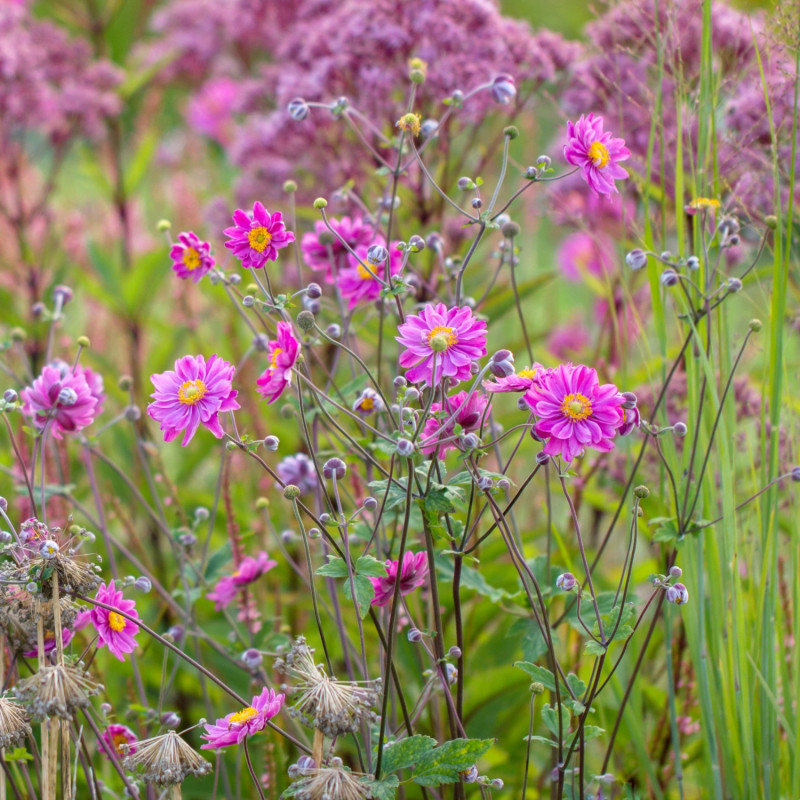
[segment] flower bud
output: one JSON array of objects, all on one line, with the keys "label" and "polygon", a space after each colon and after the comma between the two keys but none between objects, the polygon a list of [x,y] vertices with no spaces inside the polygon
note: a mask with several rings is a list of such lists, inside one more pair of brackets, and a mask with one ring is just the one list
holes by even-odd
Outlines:
[{"label": "flower bud", "polygon": [[267,450],[272,452],[277,451],[279,446],[280,442],[278,437],[273,435],[268,435],[263,441],[264,446]]},{"label": "flower bud", "polygon": [[764,222],[767,227],[773,231],[777,229],[778,221],[776,215],[769,215],[764,218]]},{"label": "flower bud", "polygon": [[478,197],[474,197],[471,202],[471,206],[475,209],[479,209],[483,206],[483,201]]},{"label": "flower bud", "polygon": [[559,575],[556,580],[556,586],[564,591],[570,591],[577,585],[577,581],[574,575],[570,571]]},{"label": "flower bud", "polygon": [[289,500],[293,500],[299,497],[301,493],[301,491],[299,487],[293,484],[287,484],[283,490],[283,497]]},{"label": "flower bud", "polygon": [[308,530],[307,534],[309,539],[316,539],[320,537],[321,533],[320,529],[316,527],[313,527]]},{"label": "flower bud", "polygon": [[374,265],[378,265],[386,261],[389,255],[388,250],[380,244],[374,244],[369,247],[367,251],[367,258],[370,263]]},{"label": "flower bud", "polygon": [[16,403],[18,399],[18,393],[13,389],[6,389],[3,394],[3,399],[7,404]]},{"label": "flower bud", "polygon": [[180,716],[176,712],[170,711],[162,714],[161,719],[161,724],[165,727],[171,729],[177,728],[181,722]]},{"label": "flower bud", "polygon": [[324,512],[319,515],[319,521],[322,523],[327,525],[331,520],[331,516],[328,512]]},{"label": "flower bud", "polygon": [[298,187],[296,182],[290,179],[285,181],[283,185],[283,191],[288,194],[292,194],[292,193],[296,192]]},{"label": "flower bud", "polygon": [[625,398],[621,408],[628,409],[632,409],[636,407],[637,403],[637,398],[635,394],[631,392],[623,392],[621,397]]},{"label": "flower bud", "polygon": [[749,329],[755,332],[760,332],[762,328],[762,321],[758,319],[752,319],[748,324]]},{"label": "flower bud", "polygon": [[242,305],[246,308],[252,308],[255,304],[255,298],[251,295],[245,295],[242,299]]},{"label": "flower bud", "polygon": [[458,669],[452,664],[447,661],[444,665],[445,676],[449,684],[453,685],[457,682],[458,678]]},{"label": "flower bud", "polygon": [[676,583],[669,587],[666,592],[666,598],[668,602],[678,605],[683,605],[689,602],[689,594],[684,584],[680,583]]},{"label": "flower bud", "polygon": [[157,222],[156,227],[159,232],[165,232],[171,229],[171,222],[166,219],[162,219]]},{"label": "flower bud", "polygon": [[90,340],[87,336],[83,335],[77,338],[77,344],[83,349],[89,348],[91,343],[90,344]]},{"label": "flower bud", "polygon": [[297,315],[296,320],[298,326],[301,330],[306,331],[313,329],[315,322],[314,314],[309,310],[303,310]]},{"label": "flower bud", "polygon": [[313,282],[308,284],[306,294],[310,299],[317,299],[321,297],[322,293],[322,289],[318,283]]},{"label": "flower bud", "polygon": [[261,664],[263,660],[262,652],[254,648],[249,648],[242,653],[240,657],[243,663],[250,669],[257,669]]},{"label": "flower bud", "polygon": [[682,422],[677,422],[672,426],[674,434],[682,439],[687,433],[687,426]]},{"label": "flower bud", "polygon": [[341,336],[341,328],[337,323],[332,323],[327,327],[326,332],[327,336],[333,339],[339,339]]},{"label": "flower bud", "polygon": [[58,404],[64,406],[73,406],[77,401],[78,397],[76,392],[72,388],[64,387],[59,392],[57,399]]},{"label": "flower bud", "polygon": [[639,270],[645,267],[647,263],[647,255],[644,250],[637,248],[627,252],[625,259],[628,266],[634,271]]},{"label": "flower bud", "polygon": [[640,485],[635,487],[633,491],[634,496],[640,499],[648,498],[650,492],[648,488],[644,485]]},{"label": "flower bud", "polygon": [[493,481],[490,477],[486,476],[482,476],[478,481],[478,488],[482,491],[488,491],[492,489],[493,485]]},{"label": "flower bud", "polygon": [[374,497],[368,496],[370,497],[365,498],[362,504],[365,509],[369,511],[373,511],[377,509],[378,505],[378,501]]},{"label": "flower bud", "polygon": [[474,763],[469,769],[460,773],[461,777],[465,783],[474,783],[478,781],[479,772],[477,767]]},{"label": "flower bud", "polygon": [[476,434],[472,433],[468,433],[459,438],[459,442],[463,450],[472,450],[478,447],[480,443],[480,441]]},{"label": "flower bud", "polygon": [[335,457],[325,462],[322,472],[324,477],[327,479],[338,479],[340,480],[345,477],[346,471],[346,463],[339,458]]},{"label": "flower bud", "polygon": [[503,789],[504,785],[504,780],[497,778],[490,781],[490,787],[494,789],[499,790]]},{"label": "flower bud", "polygon": [[533,180],[537,178],[538,174],[538,169],[534,166],[528,166],[524,171],[523,175],[526,179]]},{"label": "flower bud", "polygon": [[507,74],[501,74],[494,79],[490,90],[493,98],[498,103],[504,105],[509,104],[516,94],[516,90],[513,77]]},{"label": "flower bud", "polygon": [[413,455],[415,448],[414,443],[404,437],[397,440],[396,447],[398,455],[402,457],[409,457]]},{"label": "flower bud", "polygon": [[200,506],[195,509],[194,514],[195,519],[199,522],[207,521],[210,517],[210,513],[208,509],[204,507]]},{"label": "flower bud", "polygon": [[133,384],[132,376],[126,375],[122,375],[118,380],[118,387],[120,390],[127,391],[131,389]]},{"label": "flower bud", "polygon": [[424,239],[420,236],[415,234],[410,237],[408,243],[409,247],[417,251],[421,251],[425,249],[426,244]]},{"label": "flower bud", "polygon": [[521,229],[518,223],[511,221],[504,223],[501,229],[501,232],[504,237],[508,239],[512,239],[520,235]]},{"label": "flower bud", "polygon": [[736,293],[740,291],[743,287],[742,281],[738,278],[732,277],[727,280],[727,286],[730,293]]},{"label": "flower bud", "polygon": [[289,102],[287,109],[293,120],[298,121],[303,121],[309,115],[309,106],[303,98],[295,98]]},{"label": "flower bud", "polygon": [[6,498],[1,496],[0,497],[0,509],[4,512],[6,512],[8,508],[8,502]]},{"label": "flower bud", "polygon": [[680,578],[682,574],[682,569],[677,566],[672,566],[669,570],[669,576],[673,578]]},{"label": "flower bud", "polygon": [[791,471],[791,479],[795,482],[800,482],[800,466],[794,466]]},{"label": "flower bud", "polygon": [[437,120],[429,118],[422,122],[420,129],[420,135],[423,139],[427,139],[434,135],[438,131],[439,124]]},{"label": "flower bud", "polygon": [[458,189],[462,191],[466,191],[475,188],[475,183],[471,178],[467,177],[462,177],[458,179],[457,184]]},{"label": "flower bud", "polygon": [[542,451],[541,451],[536,454],[535,460],[537,464],[541,466],[547,464],[550,460],[550,456]]},{"label": "flower bud", "polygon": [[509,138],[509,140],[513,140],[519,137],[519,129],[515,126],[511,125],[507,126],[503,129],[503,135]]},{"label": "flower bud", "polygon": [[663,271],[660,277],[661,284],[666,287],[672,287],[678,284],[679,278],[678,273],[672,269],[667,270]]},{"label": "flower bud", "polygon": [[313,203],[313,207],[318,210],[323,209],[327,206],[327,200],[322,197],[317,197]]},{"label": "flower bud", "polygon": [[695,256],[690,256],[687,260],[686,264],[688,269],[693,270],[698,270],[700,266],[699,259]]},{"label": "flower bud", "polygon": [[148,577],[144,576],[140,576],[135,579],[134,583],[134,587],[140,592],[147,593],[151,591],[152,587],[152,582]]}]

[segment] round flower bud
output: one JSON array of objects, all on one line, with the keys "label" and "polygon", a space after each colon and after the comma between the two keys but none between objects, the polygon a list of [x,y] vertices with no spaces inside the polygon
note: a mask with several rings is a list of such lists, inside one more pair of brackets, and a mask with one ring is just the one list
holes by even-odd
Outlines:
[{"label": "round flower bud", "polygon": [[197,537],[192,533],[187,532],[179,536],[178,539],[179,543],[185,547],[190,547],[197,543]]},{"label": "round flower bud", "polygon": [[12,541],[13,537],[11,533],[7,531],[0,531],[0,544],[6,544],[11,541]]},{"label": "round flower bud", "polygon": [[210,513],[208,509],[204,507],[200,506],[195,509],[194,514],[195,519],[199,522],[207,521],[210,517]]},{"label": "round flower bud", "polygon": [[695,256],[690,256],[687,260],[686,264],[688,269],[693,270],[698,270],[700,266],[699,259]]},{"label": "round flower bud", "polygon": [[664,271],[663,271],[660,277],[660,280],[663,286],[668,287],[672,287],[677,285],[679,279],[678,274],[675,270],[669,269]]},{"label": "round flower bud", "polygon": [[296,192],[298,187],[296,182],[293,180],[286,180],[283,185],[283,192],[290,194]]},{"label": "round flower bud", "polygon": [[669,587],[666,592],[666,598],[668,602],[678,605],[683,605],[689,602],[689,597],[688,590],[683,583],[676,583]]},{"label": "round flower bud", "polygon": [[106,716],[113,710],[113,706],[108,703],[100,703],[100,710],[103,715]]},{"label": "round flower bud", "polygon": [[287,109],[291,117],[296,121],[302,121],[309,115],[309,106],[303,98],[295,98],[289,102]]},{"label": "round flower bud", "polygon": [[39,590],[39,586],[36,582],[30,581],[32,582],[27,583],[25,587],[26,591],[32,594],[36,594]]},{"label": "round flower bud", "polygon": [[323,209],[327,206],[327,200],[322,197],[317,197],[313,203],[313,207],[318,210]]},{"label": "round flower bud", "polygon": [[471,202],[471,206],[475,209],[479,209],[483,206],[483,202],[480,198],[476,197]]},{"label": "round flower bud", "polygon": [[462,657],[462,650],[457,646],[452,646],[448,651],[448,657],[454,659],[458,659]]},{"label": "round flower bud", "polygon": [[669,576],[673,578],[680,578],[682,575],[682,569],[677,566],[672,566],[669,570]]},{"label": "round flower bud", "polygon": [[538,169],[534,166],[528,166],[524,171],[523,175],[526,179],[533,180],[537,178],[538,174]]},{"label": "round flower bud", "polygon": [[396,447],[398,455],[402,457],[409,457],[413,455],[415,448],[414,443],[404,437],[397,440]]},{"label": "round flower bud", "polygon": [[319,284],[314,282],[308,284],[306,291],[306,295],[311,299],[316,299],[320,298],[322,294],[322,290]]},{"label": "round flower bud", "polygon": [[285,498],[289,500],[293,500],[297,498],[301,495],[301,491],[299,487],[293,484],[287,484],[283,490],[283,494]]},{"label": "round flower bud", "polygon": [[420,135],[423,139],[427,139],[434,135],[438,131],[439,124],[437,120],[429,118],[422,122],[420,129]]},{"label": "round flower bud", "polygon": [[370,263],[376,265],[385,262],[389,255],[388,250],[381,245],[375,244],[369,247],[367,251],[367,258]]},{"label": "round flower bud", "polygon": [[644,485],[640,485],[635,487],[633,491],[634,496],[641,499],[647,498],[649,495],[649,489]]},{"label": "round flower bud", "polygon": [[296,320],[298,327],[302,330],[307,331],[313,329],[315,322],[314,314],[309,310],[303,310],[297,315]]},{"label": "round flower bud", "polygon": [[541,466],[547,464],[550,460],[550,456],[542,451],[541,451],[536,454],[535,458],[537,465]]},{"label": "round flower bud", "polygon": [[556,586],[564,591],[570,591],[577,585],[577,581],[574,575],[570,571],[559,575],[556,580]]},{"label": "round flower bud", "polygon": [[127,375],[122,375],[118,380],[118,389],[125,391],[132,389],[133,381],[131,376]]},{"label": "round flower bud", "polygon": [[404,396],[407,403],[415,403],[419,399],[420,395],[419,390],[414,387],[411,387],[406,391]]},{"label": "round flower bud", "polygon": [[464,99],[464,95],[463,91],[457,89],[452,92],[451,97],[454,102],[458,105],[462,103]]},{"label": "round flower bud", "polygon": [[8,507],[8,502],[6,498],[1,496],[0,497],[0,508],[3,512],[7,511]]},{"label": "round flower bud", "polygon": [[181,722],[180,716],[176,712],[170,711],[162,714],[161,719],[161,724],[165,727],[171,729],[177,728]]},{"label": "round flower bud", "polygon": [[407,384],[405,377],[401,376],[396,376],[393,380],[393,385],[396,389],[400,389],[404,388]]},{"label": "round flower bud", "polygon": [[507,491],[510,489],[511,485],[510,481],[506,478],[502,478],[497,481],[497,488],[503,491]]},{"label": "round flower bud", "polygon": [[408,243],[409,247],[418,251],[424,250],[426,246],[425,241],[421,236],[415,234],[410,237]]},{"label": "round flower bud", "polygon": [[157,222],[156,228],[160,232],[165,232],[171,229],[171,222],[166,219],[162,219]]},{"label": "round flower bud", "polygon": [[233,274],[227,279],[231,285],[239,285],[242,280],[241,276],[238,274]]},{"label": "round flower bud", "polygon": [[791,471],[791,479],[795,482],[800,482],[800,466],[794,466]]},{"label": "round flower bud", "polygon": [[537,165],[538,165],[545,169],[549,169],[551,165],[551,158],[546,155],[540,155],[537,159]]},{"label": "round flower bud", "polygon": [[254,306],[255,302],[255,298],[251,295],[245,295],[242,299],[242,305],[246,308],[250,308]]},{"label": "round flower bud", "polygon": [[504,105],[509,104],[516,94],[516,90],[513,77],[507,74],[501,74],[494,79],[491,86],[491,93],[494,100],[498,103]]},{"label": "round flower bud", "polygon": [[486,491],[490,490],[493,486],[493,481],[490,477],[486,476],[482,476],[478,481],[478,488],[482,491]]},{"label": "round flower bud", "polygon": [[499,778],[491,780],[490,785],[493,789],[499,790],[503,789],[504,785],[504,781]]},{"label": "round flower bud", "polygon": [[480,441],[475,433],[469,433],[460,437],[459,441],[461,445],[464,450],[473,450],[479,446]]},{"label": "round flower bud", "polygon": [[298,771],[300,775],[304,775],[316,769],[317,765],[315,761],[311,756],[303,755],[298,758],[296,765]]},{"label": "round flower bud", "polygon": [[263,441],[264,446],[267,450],[272,452],[277,451],[280,443],[279,437],[272,435],[268,435]]},{"label": "round flower bud", "polygon": [[457,184],[459,190],[464,191],[469,190],[475,188],[475,184],[471,178],[467,177],[462,177],[458,179]]},{"label": "round flower bud", "polygon": [[339,339],[341,336],[341,328],[337,323],[332,323],[326,328],[326,333],[330,338],[335,339]]},{"label": "round flower bud", "polygon": [[625,399],[621,407],[629,410],[635,408],[637,404],[637,398],[635,394],[631,392],[623,392],[621,396]]},{"label": "round flower bud", "polygon": [[753,319],[748,323],[748,327],[754,332],[760,332],[762,328],[762,321],[758,319]]},{"label": "round flower bud", "polygon": [[452,664],[447,661],[444,665],[445,671],[445,676],[449,684],[453,685],[457,682],[458,678],[458,669]]},{"label": "round flower bud", "polygon": [[152,582],[148,577],[144,576],[140,576],[135,579],[133,586],[140,592],[146,593],[150,592],[152,588]]},{"label": "round flower bud", "polygon": [[502,360],[504,361],[491,362],[489,365],[489,370],[491,374],[498,378],[502,378],[507,377],[513,374],[515,370],[513,360]]},{"label": "round flower bud", "polygon": [[544,685],[540,682],[534,682],[529,685],[529,690],[532,694],[537,695],[544,693],[545,689]]},{"label": "round flower bud", "polygon": [[316,539],[320,537],[321,533],[320,528],[313,527],[308,530],[308,539]]},{"label": "round flower bud", "polygon": [[324,524],[328,524],[331,520],[331,516],[329,513],[325,512],[321,514],[320,513],[319,518],[320,522]]},{"label": "round flower bud", "polygon": [[776,215],[769,215],[764,218],[764,222],[767,227],[772,230],[776,230],[778,222]]},{"label": "round flower bud", "polygon": [[324,477],[327,479],[331,479],[335,478],[341,480],[346,475],[346,463],[339,458],[335,457],[325,462],[322,472]]},{"label": "round flower bud", "polygon": [[519,137],[519,129],[515,126],[511,125],[504,128],[503,131],[503,135],[508,137],[511,141]]},{"label": "round flower bud", "polygon": [[3,394],[3,399],[7,404],[16,403],[18,398],[18,393],[13,389],[6,389]]},{"label": "round flower bud", "polygon": [[645,267],[647,263],[647,254],[641,249],[636,248],[627,253],[625,259],[628,266],[633,270],[639,270]]},{"label": "round flower bud", "polygon": [[378,502],[375,497],[369,497],[365,498],[362,505],[366,510],[370,511],[374,511],[378,506]]},{"label": "round flower bud", "polygon": [[262,652],[254,648],[249,648],[242,653],[240,657],[243,663],[250,669],[257,669],[261,664],[263,660]]},{"label": "round flower bud", "polygon": [[72,388],[65,387],[60,390],[57,399],[58,404],[64,406],[73,406],[78,400],[77,394]]},{"label": "round flower bud", "polygon": [[268,498],[263,496],[257,498],[255,504],[255,508],[260,510],[268,508],[270,506],[270,502]]},{"label": "round flower bud", "polygon": [[687,433],[687,426],[682,422],[677,422],[672,426],[674,434],[682,439]]},{"label": "round flower bud", "polygon": [[87,336],[83,335],[77,338],[77,344],[83,349],[90,348],[90,340]]},{"label": "round flower bud", "polygon": [[743,287],[742,281],[736,277],[732,277],[727,280],[727,284],[728,290],[732,293],[736,293],[740,291]]},{"label": "round flower bud", "polygon": [[510,221],[502,225],[501,232],[504,237],[508,239],[512,239],[520,235],[521,230],[519,225],[516,222]]}]

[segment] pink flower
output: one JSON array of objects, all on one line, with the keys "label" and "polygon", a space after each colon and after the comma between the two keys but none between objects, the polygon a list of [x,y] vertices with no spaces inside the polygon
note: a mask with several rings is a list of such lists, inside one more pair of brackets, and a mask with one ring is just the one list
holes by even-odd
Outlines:
[{"label": "pink flower", "polygon": [[562,241],[557,254],[558,263],[562,273],[567,280],[574,282],[581,282],[587,275],[600,278],[610,271],[613,265],[613,244],[609,238],[601,234],[593,234],[583,231],[577,231],[570,234]]},{"label": "pink flower", "polygon": [[234,129],[233,113],[240,90],[240,84],[231,78],[225,77],[209,79],[189,102],[186,115],[189,125],[198,132],[214,139],[224,146],[229,145]]},{"label": "pink flower", "polygon": [[492,381],[485,381],[481,384],[485,390],[490,393],[521,392],[527,391],[534,382],[542,379],[547,371],[541,364],[535,362],[531,367],[527,367],[514,374]]},{"label": "pink flower", "polygon": [[[400,595],[406,595],[424,584],[429,572],[426,552],[415,553],[411,551],[406,551],[403,557],[403,562],[400,574]],[[388,574],[384,577],[370,577],[371,581],[375,590],[375,596],[372,601],[373,606],[384,606],[388,604],[394,595],[395,585],[398,578],[398,568],[399,562],[395,560],[387,560],[385,564]]]},{"label": "pink flower", "polygon": [[277,251],[287,246],[296,239],[293,232],[287,231],[280,212],[270,214],[260,202],[256,201],[253,206],[252,217],[239,208],[232,214],[235,226],[227,228],[223,231],[230,239],[225,245],[242,263],[245,268],[264,268],[267,261],[276,261]]},{"label": "pink flower", "polygon": [[244,557],[236,570],[232,575],[222,577],[217,583],[213,591],[207,595],[208,599],[214,601],[216,610],[220,610],[224,608],[234,600],[237,592],[240,588],[255,581],[268,571],[277,566],[277,562],[268,558],[267,552],[261,551],[255,559],[250,556]]},{"label": "pink flower", "polygon": [[[44,650],[45,656],[56,649],[56,640],[54,634],[45,635],[44,642]],[[62,643],[65,648],[69,644],[73,637],[73,632],[67,628],[62,628]],[[34,645],[31,649],[22,652],[26,658],[35,658],[38,654],[38,645]]]},{"label": "pink flower", "polygon": [[[371,302],[379,298],[383,285],[376,279],[376,275],[385,282],[385,262],[376,264],[367,257],[368,246],[360,245],[355,249],[358,259],[348,254],[348,267],[339,272],[336,283],[343,298],[348,299],[348,308],[352,309],[361,303]],[[389,260],[391,276],[396,276],[402,269],[402,253],[393,246],[389,251]],[[379,239],[377,243],[383,245],[383,240]]]},{"label": "pink flower", "polygon": [[445,377],[451,377],[459,381],[469,379],[471,361],[486,355],[486,323],[475,319],[470,308],[466,307],[448,309],[442,302],[434,306],[428,303],[419,315],[408,315],[404,323],[399,326],[397,341],[407,349],[400,354],[399,362],[402,367],[409,368],[406,377],[412,383],[424,382],[428,386],[435,386]]},{"label": "pink flower", "polygon": [[[108,646],[110,652],[119,660],[124,661],[124,655],[132,652],[137,644],[134,638],[140,627],[134,622],[113,611],[94,605],[91,610],[91,621],[98,633],[98,647]],[[138,618],[134,601],[124,599],[122,591],[116,591],[114,579],[106,587],[105,583],[101,584],[95,596],[95,600],[118,609],[131,617]]]},{"label": "pink flower", "polygon": [[[420,449],[423,453],[430,454],[437,450],[437,443],[444,439],[449,439],[455,435],[455,424],[460,425],[464,434],[479,429],[489,398],[478,392],[473,392],[467,399],[467,392],[463,391],[446,398],[444,407],[439,403],[432,403],[431,408],[432,415],[426,421],[420,443]],[[453,440],[438,444],[438,456],[443,459],[447,452],[457,447]],[[456,418],[449,421],[454,413]]]},{"label": "pink flower", "polygon": [[633,430],[638,429],[641,425],[641,414],[637,406],[635,406],[631,409],[621,408],[622,416],[622,422],[618,430],[618,434],[621,436],[628,436]]},{"label": "pink flower", "polygon": [[215,261],[210,252],[210,244],[200,240],[194,232],[183,232],[178,235],[178,242],[173,245],[170,251],[170,257],[173,261],[172,268],[181,279],[191,279],[196,283],[215,266]]},{"label": "pink flower", "polygon": [[624,140],[620,138],[613,138],[609,132],[603,132],[603,119],[591,113],[587,116],[582,115],[576,123],[567,121],[568,142],[564,147],[564,154],[567,162],[581,168],[583,177],[595,193],[611,195],[618,192],[613,181],[629,177],[627,171],[616,163],[630,158],[631,153],[625,146]]},{"label": "pink flower", "polygon": [[623,422],[621,406],[624,400],[617,387],[612,384],[599,385],[596,371],[585,366],[566,364],[551,370],[540,384],[534,383],[522,398],[538,418],[533,430],[539,437],[547,440],[543,451],[549,455],[560,455],[567,461],[572,461],[586,446],[606,453],[614,448],[613,439]]},{"label": "pink flower", "polygon": [[[323,221],[316,221],[314,231],[302,235],[301,248],[304,259],[311,269],[325,272],[324,281],[330,284],[334,283],[334,271],[339,272],[347,267],[350,254],[340,239],[333,235]],[[345,216],[340,219],[328,218],[330,225],[353,251],[358,251],[358,247],[371,245],[374,231],[359,218]]]},{"label": "pink flower", "polygon": [[40,430],[48,429],[56,439],[62,439],[62,433],[75,433],[92,423],[97,412],[98,399],[92,392],[83,370],[68,371],[64,375],[58,367],[49,365],[44,367],[41,374],[32,384],[20,392],[23,403],[22,413],[32,418],[33,424]]},{"label": "pink flower", "polygon": [[[126,755],[135,753],[137,748],[135,746],[127,747],[123,752],[122,745],[130,745],[137,740],[137,736],[129,727],[117,724],[110,724],[101,736],[108,749],[116,753],[120,759]],[[109,758],[108,753],[101,748],[106,758]]]},{"label": "pink flower", "polygon": [[265,687],[260,695],[254,697],[250,706],[217,720],[215,724],[205,723],[206,734],[202,737],[207,742],[200,749],[215,749],[241,743],[244,739],[257,733],[265,728],[268,720],[278,714],[284,701],[284,694],[277,694],[271,689]]},{"label": "pink flower", "polygon": [[567,324],[553,327],[547,337],[547,343],[548,349],[557,359],[566,360],[580,354],[589,344],[592,340],[592,336],[586,327],[576,319]]},{"label": "pink flower", "polygon": [[97,402],[94,414],[95,418],[101,414],[105,398],[104,383],[102,376],[88,367],[84,367],[80,364],[72,365],[61,359],[54,359],[48,366],[54,367],[59,370],[63,379],[71,373],[83,376],[88,384],[90,392]]},{"label": "pink flower", "polygon": [[91,609],[83,609],[77,613],[73,623],[73,631],[79,631],[91,624]]},{"label": "pink flower", "polygon": [[275,402],[291,383],[291,370],[297,360],[300,347],[299,342],[293,334],[291,324],[287,322],[278,322],[277,327],[277,339],[269,342],[268,349],[270,365],[257,380],[257,391],[271,403]]},{"label": "pink flower", "polygon": [[156,391],[150,396],[155,400],[147,407],[147,414],[160,423],[166,443],[174,440],[180,432],[184,432],[182,446],[188,445],[201,423],[217,438],[222,438],[223,431],[218,418],[220,412],[232,411],[241,408],[235,399],[238,391],[232,389],[233,366],[215,355],[206,362],[203,356],[185,356],[175,361],[175,369],[150,376]]}]

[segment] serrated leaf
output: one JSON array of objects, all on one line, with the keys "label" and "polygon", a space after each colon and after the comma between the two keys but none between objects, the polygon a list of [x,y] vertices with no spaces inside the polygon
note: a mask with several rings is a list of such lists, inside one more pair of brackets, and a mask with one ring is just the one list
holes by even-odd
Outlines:
[{"label": "serrated leaf", "polygon": [[413,781],[419,785],[431,787],[457,782],[460,778],[460,773],[469,769],[472,765],[494,742],[490,739],[455,739],[445,743],[424,755],[417,763],[412,776]]},{"label": "serrated leaf", "polygon": [[370,579],[366,577],[358,575],[354,575],[352,585],[349,578],[344,581],[344,591],[347,598],[352,599],[351,589],[353,585],[356,593],[356,601],[361,618],[364,619],[369,612],[371,606],[371,602],[375,595],[375,589]]},{"label": "serrated leaf", "polygon": [[224,565],[228,563],[232,558],[232,550],[229,542],[212,554],[209,558],[204,571],[204,578],[208,581],[212,581],[220,571]]},{"label": "serrated leaf", "polygon": [[587,655],[599,656],[604,654],[607,652],[607,648],[598,642],[591,639],[586,642],[585,646],[584,651]]},{"label": "serrated leaf", "polygon": [[548,669],[527,661],[516,661],[514,666],[524,670],[527,674],[531,676],[535,682],[539,682],[547,689],[551,691],[555,691],[555,680],[552,672]]},{"label": "serrated leaf", "polygon": [[557,741],[541,736],[535,735],[528,737],[524,737],[524,741],[528,740],[533,741],[544,743],[554,748],[558,748],[559,745]]},{"label": "serrated leaf", "polygon": [[344,560],[336,556],[328,555],[328,563],[318,568],[315,574],[323,576],[337,578],[348,577],[348,571],[347,566]]},{"label": "serrated leaf", "polygon": [[[551,733],[557,737],[559,734],[559,715],[557,707],[553,707],[546,703],[541,710],[542,721]],[[563,702],[561,708],[562,728],[566,731],[569,726],[571,717],[570,710]]]},{"label": "serrated leaf", "polygon": [[396,775],[389,775],[380,781],[376,781],[368,778],[362,778],[360,782],[369,788],[370,796],[375,800],[392,800],[396,797],[399,780]]},{"label": "serrated leaf", "polygon": [[17,747],[10,751],[6,750],[3,754],[3,757],[6,762],[25,761],[33,761],[33,756],[23,747]]},{"label": "serrated leaf", "polygon": [[586,683],[573,673],[569,673],[567,676],[567,682],[576,697],[583,697],[586,691]]},{"label": "serrated leaf", "polygon": [[383,577],[387,575],[387,570],[384,562],[379,561],[370,555],[358,557],[355,568],[355,572],[359,575],[370,577]]},{"label": "serrated leaf", "polygon": [[384,744],[381,769],[385,773],[392,773],[404,768],[410,767],[417,763],[423,754],[433,749],[436,745],[436,740],[431,737],[420,735],[415,735],[398,741]]},{"label": "serrated leaf", "polygon": [[510,627],[507,636],[509,637],[522,636],[521,645],[524,659],[531,662],[535,661],[547,652],[548,648],[547,644],[536,621],[528,617],[515,620]]}]

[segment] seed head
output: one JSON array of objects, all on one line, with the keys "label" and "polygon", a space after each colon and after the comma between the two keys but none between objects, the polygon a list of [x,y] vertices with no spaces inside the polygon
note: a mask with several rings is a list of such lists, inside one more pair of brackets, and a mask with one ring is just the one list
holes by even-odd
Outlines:
[{"label": "seed head", "polygon": [[136,773],[146,782],[161,785],[172,785],[182,783],[188,775],[202,776],[208,774],[212,768],[210,763],[204,759],[174,731],[171,730],[165,734],[120,747],[127,753],[122,762],[125,769]]},{"label": "seed head", "polygon": [[92,680],[86,672],[79,667],[68,665],[42,666],[30,677],[19,682],[14,688],[17,699],[28,709],[32,717],[38,721],[54,716],[67,720],[72,719],[78,710],[89,706],[91,696],[98,694],[104,688]]}]

